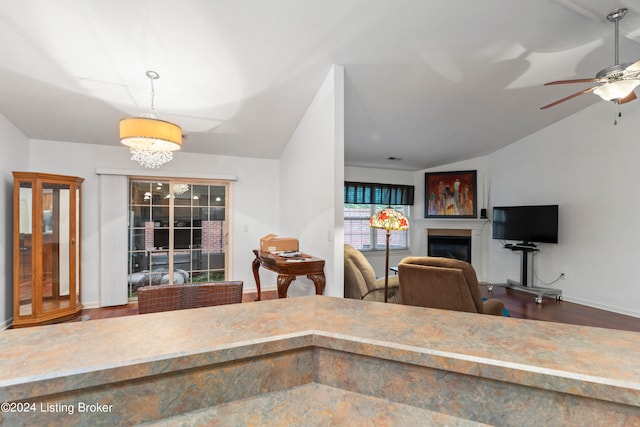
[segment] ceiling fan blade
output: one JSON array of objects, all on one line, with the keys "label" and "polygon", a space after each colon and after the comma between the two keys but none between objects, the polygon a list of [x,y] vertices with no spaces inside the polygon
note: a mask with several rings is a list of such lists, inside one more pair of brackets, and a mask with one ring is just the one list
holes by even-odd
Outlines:
[{"label": "ceiling fan blade", "polygon": [[577,83],[589,83],[596,82],[599,80],[595,78],[586,78],[584,79],[575,79],[565,80],[555,81],[549,82],[544,84],[545,86],[550,85],[564,84]]},{"label": "ceiling fan blade", "polygon": [[631,93],[624,98],[617,100],[617,104],[623,104],[634,100],[637,98],[636,94],[632,91]]},{"label": "ceiling fan blade", "polygon": [[545,109],[549,108],[576,97],[593,91],[598,87],[596,86],[589,88],[573,94],[569,96],[542,107],[539,108],[541,109]]}]

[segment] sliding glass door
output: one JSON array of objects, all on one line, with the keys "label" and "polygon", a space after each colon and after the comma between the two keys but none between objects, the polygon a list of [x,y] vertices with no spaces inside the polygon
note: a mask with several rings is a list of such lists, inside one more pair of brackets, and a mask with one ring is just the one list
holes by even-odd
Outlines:
[{"label": "sliding glass door", "polygon": [[229,182],[222,182],[136,179],[131,178],[129,189],[129,271],[128,290],[130,298],[135,298],[137,290],[140,286],[205,282],[225,280],[226,272],[229,235],[228,226],[229,220],[228,216]]}]

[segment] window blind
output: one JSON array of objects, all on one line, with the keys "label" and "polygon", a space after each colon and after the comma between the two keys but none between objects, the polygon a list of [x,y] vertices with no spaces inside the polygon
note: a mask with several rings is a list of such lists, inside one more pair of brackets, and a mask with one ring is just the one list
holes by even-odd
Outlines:
[{"label": "window blind", "polygon": [[111,175],[100,175],[99,213],[100,217],[100,306],[109,306],[127,304],[128,300],[127,289],[127,281],[128,221],[127,207],[128,197],[128,180],[127,176]]},{"label": "window blind", "polygon": [[344,182],[344,203],[351,204],[367,204],[390,205],[413,205],[415,186],[377,183],[350,182]]}]

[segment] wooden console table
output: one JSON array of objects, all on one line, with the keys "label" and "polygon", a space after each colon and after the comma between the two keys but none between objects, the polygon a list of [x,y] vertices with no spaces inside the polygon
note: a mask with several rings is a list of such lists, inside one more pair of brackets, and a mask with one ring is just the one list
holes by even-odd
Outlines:
[{"label": "wooden console table", "polygon": [[279,298],[286,298],[287,291],[291,283],[298,276],[305,275],[315,284],[316,295],[322,295],[324,290],[326,280],[324,273],[324,268],[325,260],[304,254],[299,258],[288,258],[282,257],[269,253],[262,253],[258,250],[253,250],[255,258],[252,263],[253,274],[256,282],[257,292],[257,301],[261,300],[261,287],[259,273],[260,265],[264,268],[277,273],[277,288]]}]

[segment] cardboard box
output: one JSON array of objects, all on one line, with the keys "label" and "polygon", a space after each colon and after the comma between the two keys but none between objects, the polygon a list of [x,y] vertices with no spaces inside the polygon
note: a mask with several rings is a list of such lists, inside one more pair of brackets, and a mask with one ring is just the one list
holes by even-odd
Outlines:
[{"label": "cardboard box", "polygon": [[285,251],[299,251],[298,240],[294,238],[278,237],[274,234],[269,234],[260,239],[260,252],[269,252],[271,253]]}]

